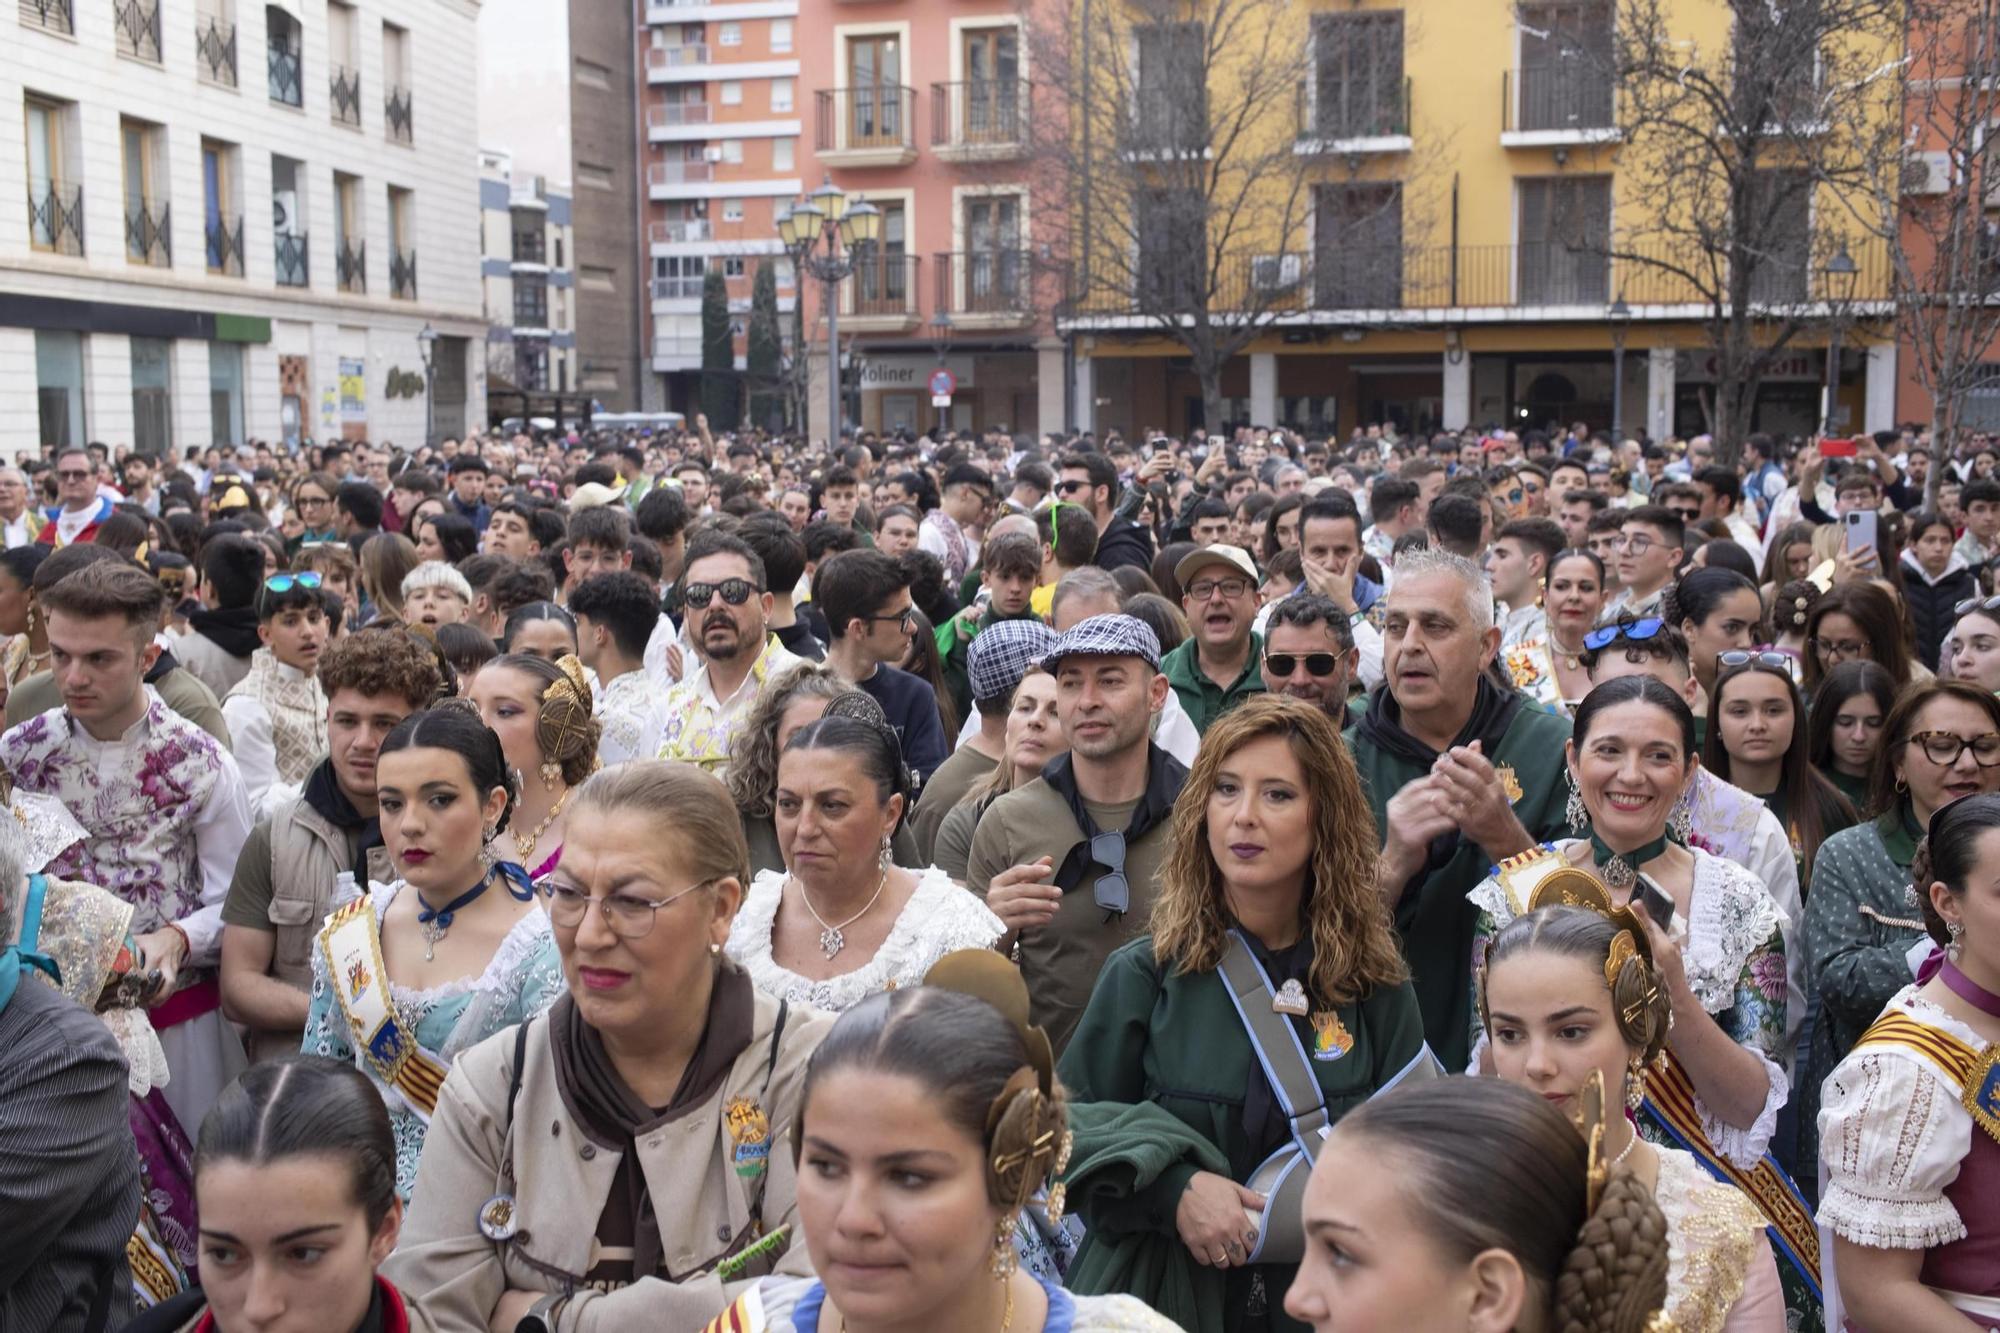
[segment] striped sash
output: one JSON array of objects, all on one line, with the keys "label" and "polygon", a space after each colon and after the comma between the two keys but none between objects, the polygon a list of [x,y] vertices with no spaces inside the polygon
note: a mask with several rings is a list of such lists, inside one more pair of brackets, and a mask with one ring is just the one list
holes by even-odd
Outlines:
[{"label": "striped sash", "polygon": [[406,1030],[390,994],[371,897],[365,894],[336,909],[318,938],[331,988],[348,1023],[356,1049],[362,1053],[368,1067],[381,1083],[395,1091],[427,1124],[447,1072],[445,1064],[419,1045],[413,1030]]},{"label": "striped sash", "polygon": [[1855,1049],[1892,1047],[1910,1051],[1932,1063],[1957,1087],[1962,1104],[1979,1127],[2000,1142],[2000,1044],[1975,1047],[1951,1033],[1926,1024],[1899,1010],[1885,1012],[1857,1041]]},{"label": "striped sash", "polygon": [[1768,1153],[1747,1172],[1716,1150],[1703,1131],[1691,1081],[1671,1052],[1666,1052],[1660,1064],[1646,1071],[1643,1112],[1678,1145],[1692,1154],[1715,1178],[1739,1188],[1758,1208],[1768,1222],[1767,1230],[1775,1250],[1804,1278],[1816,1298],[1820,1296],[1820,1238],[1814,1218],[1793,1181]]}]

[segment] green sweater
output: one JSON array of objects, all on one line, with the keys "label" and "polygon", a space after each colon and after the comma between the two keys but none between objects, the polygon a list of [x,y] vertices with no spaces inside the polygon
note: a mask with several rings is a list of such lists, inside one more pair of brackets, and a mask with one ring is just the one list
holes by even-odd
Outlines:
[{"label": "green sweater", "polygon": [[1205,732],[1213,722],[1245,699],[1264,690],[1261,672],[1263,637],[1252,631],[1249,655],[1243,671],[1226,689],[1218,685],[1203,672],[1197,660],[1197,640],[1191,636],[1162,657],[1161,669],[1178,696],[1181,704],[1199,732]]},{"label": "green sweater", "polygon": [[[1183,1259],[1175,1218],[1179,1198],[1193,1175],[1212,1166],[1213,1150],[1219,1149],[1232,1179],[1246,1182],[1265,1155],[1250,1141],[1243,1124],[1245,1093],[1255,1065],[1254,1052],[1219,972],[1183,973],[1155,962],[1151,937],[1140,937],[1111,953],[1060,1063],[1060,1075],[1073,1103],[1086,1104],[1094,1117],[1116,1115],[1124,1108],[1152,1106],[1178,1120],[1210,1152],[1183,1151],[1113,1191],[1090,1179],[1089,1160],[1081,1155],[1070,1176],[1085,1182],[1074,1203],[1088,1230],[1069,1282],[1081,1294],[1098,1294],[1090,1276],[1135,1271],[1131,1258],[1113,1259],[1103,1251],[1146,1247],[1156,1258],[1136,1271],[1160,1271],[1156,1241],[1165,1236]],[[1417,996],[1405,982],[1335,1010],[1353,1045],[1336,1059],[1311,1061],[1334,1122],[1410,1066],[1425,1050]],[[1303,1333],[1304,1327],[1277,1310],[1296,1266],[1268,1264],[1260,1268],[1270,1316],[1249,1317],[1252,1269],[1232,1269],[1225,1275],[1222,1324],[1188,1324],[1197,1333],[1231,1333],[1248,1328]],[[1293,1018],[1306,1051],[1315,1050],[1314,1030],[1306,1018]],[[1150,1304],[1165,1292],[1132,1292]]]}]

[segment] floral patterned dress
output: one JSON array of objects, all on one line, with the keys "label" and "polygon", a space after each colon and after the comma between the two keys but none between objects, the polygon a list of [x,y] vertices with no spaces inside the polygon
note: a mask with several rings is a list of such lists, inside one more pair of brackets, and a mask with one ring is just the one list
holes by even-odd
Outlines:
[{"label": "floral patterned dress", "polygon": [[[460,1053],[495,1033],[546,1011],[567,988],[546,911],[535,905],[519,918],[481,974],[419,991],[391,983],[391,998],[420,1045],[449,1065]],[[310,1004],[301,1049],[353,1063],[372,1079],[378,1078],[370,1063],[354,1048],[348,1023],[327,981],[324,950],[315,946]],[[428,1123],[398,1096],[386,1096],[397,1148],[397,1191],[405,1201],[409,1199]],[[370,895],[378,929],[390,905],[406,885],[399,880],[387,885],[373,885]]]}]

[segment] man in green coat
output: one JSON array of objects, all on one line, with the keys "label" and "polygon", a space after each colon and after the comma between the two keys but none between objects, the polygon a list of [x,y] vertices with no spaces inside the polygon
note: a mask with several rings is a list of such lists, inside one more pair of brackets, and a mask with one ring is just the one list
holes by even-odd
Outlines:
[{"label": "man in green coat", "polygon": [[1265,690],[1260,668],[1263,639],[1251,629],[1258,608],[1256,567],[1246,552],[1235,546],[1218,544],[1197,549],[1178,561],[1174,572],[1184,591],[1182,605],[1191,629],[1189,637],[1162,658],[1161,669],[1198,731],[1205,733],[1215,720],[1253,694]]},{"label": "man in green coat", "polygon": [[1406,555],[1385,601],[1383,640],[1385,683],[1348,739],[1383,838],[1379,884],[1394,913],[1430,1045],[1448,1069],[1462,1069],[1470,1053],[1471,947],[1478,914],[1466,896],[1498,862],[1566,832],[1564,747],[1570,735],[1569,721],[1525,706],[1522,696],[1497,684],[1488,672],[1501,640],[1484,575],[1474,563],[1448,552],[1428,551]]}]

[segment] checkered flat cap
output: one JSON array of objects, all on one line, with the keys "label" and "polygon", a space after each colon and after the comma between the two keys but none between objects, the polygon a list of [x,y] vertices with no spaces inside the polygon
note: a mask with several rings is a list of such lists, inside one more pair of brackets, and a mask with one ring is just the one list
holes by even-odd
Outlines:
[{"label": "checkered flat cap", "polygon": [[1149,625],[1134,617],[1123,614],[1105,614],[1086,619],[1059,636],[1041,660],[1042,667],[1052,670],[1065,658],[1072,656],[1136,656],[1147,662],[1155,671],[1159,668],[1161,653],[1158,638]]},{"label": "checkered flat cap", "polygon": [[997,622],[982,630],[967,648],[967,672],[973,698],[983,700],[1004,696],[1013,690],[1025,675],[1057,642],[1056,633],[1038,620],[1018,619]]}]

